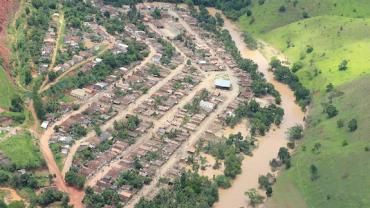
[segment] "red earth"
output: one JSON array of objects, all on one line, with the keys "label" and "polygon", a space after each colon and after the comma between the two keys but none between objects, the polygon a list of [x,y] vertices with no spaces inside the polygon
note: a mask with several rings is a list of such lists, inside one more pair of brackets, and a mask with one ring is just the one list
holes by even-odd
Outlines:
[{"label": "red earth", "polygon": [[3,59],[5,68],[8,69],[9,59],[11,51],[9,50],[8,45],[8,41],[7,34],[6,30],[7,26],[18,7],[18,1],[14,0],[0,0],[0,55]]}]

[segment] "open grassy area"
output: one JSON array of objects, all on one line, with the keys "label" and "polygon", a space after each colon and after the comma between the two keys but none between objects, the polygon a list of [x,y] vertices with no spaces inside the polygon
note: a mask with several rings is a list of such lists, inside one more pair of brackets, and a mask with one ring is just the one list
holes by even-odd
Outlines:
[{"label": "open grassy area", "polygon": [[[239,24],[242,29],[252,33],[257,37],[267,42],[285,54],[292,63],[301,62],[305,65],[298,73],[304,85],[312,89],[323,89],[327,83],[340,84],[356,79],[365,74],[370,73],[370,59],[368,55],[370,51],[370,39],[367,37],[370,32],[370,16],[369,7],[370,9],[370,1],[362,0],[299,0],[295,7],[293,1],[276,0],[274,1],[267,1],[262,5],[255,4],[251,9],[253,14],[249,17],[246,15],[241,18]],[[348,70],[339,72],[338,67],[343,60],[348,60]],[[302,18],[303,11],[306,11],[310,18]],[[283,4],[286,8],[285,12],[279,12],[279,9]],[[310,54],[306,52],[309,45],[314,49]],[[250,24],[253,18],[254,22]]]},{"label": "open grassy area", "polygon": [[[301,62],[305,65],[298,73],[304,85],[312,89],[320,88],[324,88],[326,83],[341,84],[355,79],[367,73],[370,73],[370,58],[368,55],[370,52],[370,40],[367,35],[370,34],[370,19],[357,19],[335,16],[322,16],[304,20],[281,27],[261,36],[261,38],[270,43],[287,55],[292,62]],[[348,60],[348,69],[344,71],[340,71],[338,67],[343,60]],[[311,46],[314,50],[310,53],[307,53],[307,46]]]},{"label": "open grassy area", "polygon": [[[296,205],[298,204],[305,208],[304,203],[296,203],[297,201],[305,202],[308,207],[370,207],[370,188],[370,178],[369,174],[370,168],[370,151],[365,151],[365,147],[370,147],[370,115],[368,112],[368,104],[370,100],[368,93],[370,89],[370,76],[367,77],[338,88],[345,94],[333,99],[333,105],[337,107],[339,113],[336,117],[329,119],[326,114],[322,113],[321,102],[327,102],[327,95],[320,96],[320,98],[315,101],[308,127],[305,133],[305,137],[296,154],[294,155],[291,169],[283,172],[274,188],[274,196],[269,207],[301,207]],[[350,132],[347,127],[348,121],[354,118],[357,119],[359,126],[355,132]],[[314,181],[311,180],[310,167],[313,163],[318,169],[319,178]],[[343,128],[337,128],[337,119],[345,120],[345,124]],[[319,153],[312,150],[315,144],[320,144],[321,146]],[[348,145],[344,145],[347,141]]]},{"label": "open grassy area", "polygon": [[9,158],[12,163],[16,165],[17,168],[35,168],[43,166],[43,160],[40,152],[38,148],[35,144],[35,139],[30,135],[26,133],[22,133],[11,137],[5,140],[0,142],[0,150]]},{"label": "open grassy area", "polygon": [[[292,0],[265,0],[264,5],[259,5],[257,0],[252,0],[253,4],[251,9],[252,13],[250,16],[244,15],[240,20],[241,28],[245,29],[254,34],[263,34],[277,28],[303,19],[303,13],[306,12],[309,17],[312,17],[324,15],[331,15],[357,18],[370,17],[370,1],[366,0],[300,0],[296,1]],[[280,12],[279,10],[281,6],[285,6],[285,12]]]},{"label": "open grassy area", "polygon": [[10,105],[10,101],[12,97],[16,92],[16,90],[10,81],[9,81],[7,76],[3,68],[0,65],[0,108],[8,109],[8,108]]}]

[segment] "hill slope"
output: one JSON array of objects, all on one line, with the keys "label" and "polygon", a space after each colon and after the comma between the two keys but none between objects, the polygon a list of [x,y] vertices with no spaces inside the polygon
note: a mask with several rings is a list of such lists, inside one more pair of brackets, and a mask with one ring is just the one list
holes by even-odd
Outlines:
[{"label": "hill slope", "polygon": [[[357,78],[362,75],[370,72],[370,57],[367,55],[370,54],[370,41],[369,37],[370,31],[370,19],[360,19],[336,16],[320,16],[303,20],[278,28],[260,36],[261,38],[270,43],[287,55],[292,62],[303,62],[304,68],[297,73],[305,85],[311,88],[324,88],[326,83],[340,84]],[[339,72],[338,67],[343,60],[348,60],[348,70]],[[308,46],[313,48],[312,53],[306,53]]]},{"label": "hill slope", "polygon": [[[370,100],[368,93],[370,90],[370,76],[342,86],[337,89],[345,94],[333,98],[333,104],[339,110],[339,114],[335,118],[328,119],[326,115],[322,113],[322,108],[321,103],[327,101],[329,94],[321,96],[316,100],[312,109],[311,118],[308,122],[309,126],[306,131],[304,141],[299,147],[297,153],[293,156],[292,168],[283,172],[279,177],[277,183],[274,187],[274,195],[267,207],[307,207],[328,207],[370,207],[370,179],[369,175],[370,167],[370,152],[365,150],[366,147],[370,147],[370,114],[368,113],[368,104]],[[356,118],[359,126],[357,130],[352,133],[348,130],[347,124],[352,118]],[[310,169],[310,165],[315,165],[318,169],[319,179],[311,181]],[[346,122],[343,128],[337,128],[337,122],[340,119]],[[318,151],[314,148],[318,143],[320,147]]]},{"label": "hill slope", "polygon": [[[292,207],[296,208],[315,207],[370,207],[370,176],[368,172],[370,171],[369,152],[364,150],[370,148],[369,140],[370,130],[370,115],[367,107],[370,100],[368,93],[370,89],[370,59],[368,55],[370,51],[370,1],[364,0],[265,0],[264,4],[259,6],[256,0],[251,8],[252,16],[243,15],[240,19],[239,24],[242,30],[248,31],[258,38],[272,45],[284,53],[291,63],[301,62],[304,66],[297,73],[304,85],[313,91],[313,103],[310,107],[305,135],[292,160],[292,168],[281,173],[275,186],[272,199],[268,201],[267,207],[278,208]],[[329,119],[323,112],[323,104],[329,104],[328,96],[334,96],[332,103],[340,111],[336,117]],[[353,133],[349,132],[347,125],[349,120],[356,118],[360,127]],[[333,83],[337,90],[344,93],[326,93],[324,89],[328,83]],[[311,181],[310,165],[317,166],[319,179]],[[343,60],[348,60],[348,68],[344,71],[338,71],[339,66]],[[344,128],[338,128],[336,122],[340,119],[344,119]],[[308,48],[312,48],[312,52],[307,52]],[[308,18],[303,18],[305,11]],[[279,10],[284,4],[284,9]]]}]

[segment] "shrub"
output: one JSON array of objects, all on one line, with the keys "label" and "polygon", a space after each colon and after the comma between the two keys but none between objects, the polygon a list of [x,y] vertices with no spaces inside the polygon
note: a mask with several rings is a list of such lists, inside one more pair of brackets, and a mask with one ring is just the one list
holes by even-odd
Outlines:
[{"label": "shrub", "polygon": [[355,131],[358,127],[357,120],[355,119],[353,119],[349,121],[348,126],[348,127],[351,132]]},{"label": "shrub", "polygon": [[279,7],[279,12],[283,13],[286,12],[286,7],[283,5]]},{"label": "shrub", "polygon": [[337,126],[338,128],[342,128],[344,125],[344,121],[342,119],[338,119],[340,120],[337,120]]},{"label": "shrub", "polygon": [[335,117],[338,113],[338,111],[335,106],[334,106],[330,104],[325,108],[325,112],[327,113],[329,119],[330,118]]},{"label": "shrub", "polygon": [[299,61],[295,63],[294,63],[292,67],[292,72],[294,72],[294,73],[301,69],[302,67],[303,69],[303,62]]},{"label": "shrub", "polygon": [[303,136],[303,126],[299,125],[297,125],[288,129],[288,133],[289,139],[296,140],[301,139]]},{"label": "shrub", "polygon": [[312,46],[308,45],[307,44],[306,53],[308,53],[308,54],[313,52],[313,50],[314,50]]},{"label": "shrub", "polygon": [[231,187],[230,178],[227,177],[223,175],[218,175],[215,179],[215,181],[218,187],[220,187],[224,189],[230,188]]},{"label": "shrub", "polygon": [[348,63],[348,61],[346,60],[342,60],[342,61],[338,67],[339,71],[344,71],[348,69],[348,65],[347,67]]}]

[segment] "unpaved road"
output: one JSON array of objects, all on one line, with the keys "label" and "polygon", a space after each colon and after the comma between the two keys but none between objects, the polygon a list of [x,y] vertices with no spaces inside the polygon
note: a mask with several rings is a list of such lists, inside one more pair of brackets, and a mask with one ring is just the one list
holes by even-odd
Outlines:
[{"label": "unpaved road", "polygon": [[9,204],[10,203],[14,201],[23,201],[23,198],[19,195],[18,194],[14,189],[5,187],[0,187],[0,190],[3,191],[7,192],[6,197],[5,195],[5,199],[4,201]]},{"label": "unpaved road", "polygon": [[[225,111],[230,103],[236,99],[239,93],[238,80],[228,66],[225,71],[219,72],[206,72],[206,79],[202,81],[202,85],[209,90],[212,91],[214,78],[216,78],[218,74],[225,74],[225,73],[229,76],[233,86],[231,91],[223,91],[222,95],[224,99],[217,107],[217,109],[208,115],[206,119],[197,127],[196,131],[191,134],[187,141],[182,144],[174,153],[164,165],[159,169],[149,185],[143,187],[129,202],[125,207],[133,208],[135,204],[139,201],[142,196],[152,196],[159,191],[157,184],[160,178],[163,176],[176,165],[180,159],[187,155],[187,150],[194,145],[200,138],[204,132],[206,132],[213,123],[217,118],[217,116]],[[170,11],[171,14],[179,18],[180,23],[187,31],[189,33],[194,35],[198,42],[204,45],[207,45],[205,41],[200,38],[198,34],[193,31],[189,25],[184,21],[174,12]],[[210,50],[211,54],[221,60],[216,54],[211,47]],[[187,103],[185,102],[180,105],[181,107]]]},{"label": "unpaved road", "polygon": [[[64,176],[71,166],[73,161],[73,158],[79,147],[82,144],[89,138],[95,135],[95,132],[90,132],[83,138],[82,138],[75,143],[71,148],[69,153],[65,159],[64,166],[63,165],[62,175]],[[109,129],[107,128],[112,127],[115,120],[119,120],[123,118],[131,111],[137,107],[141,103],[139,100],[135,102],[129,105],[130,106],[123,111],[120,111],[115,117],[110,119],[107,123],[102,126],[101,129],[104,130]],[[131,70],[131,74],[134,71],[139,69],[149,63],[152,58],[155,54],[156,52],[154,48],[148,43],[147,43],[149,47],[150,51],[149,55],[138,65],[134,67],[135,68]],[[151,91],[141,97],[148,98],[148,96],[153,94],[153,90],[149,90]],[[142,100],[141,98],[138,99]]]}]

